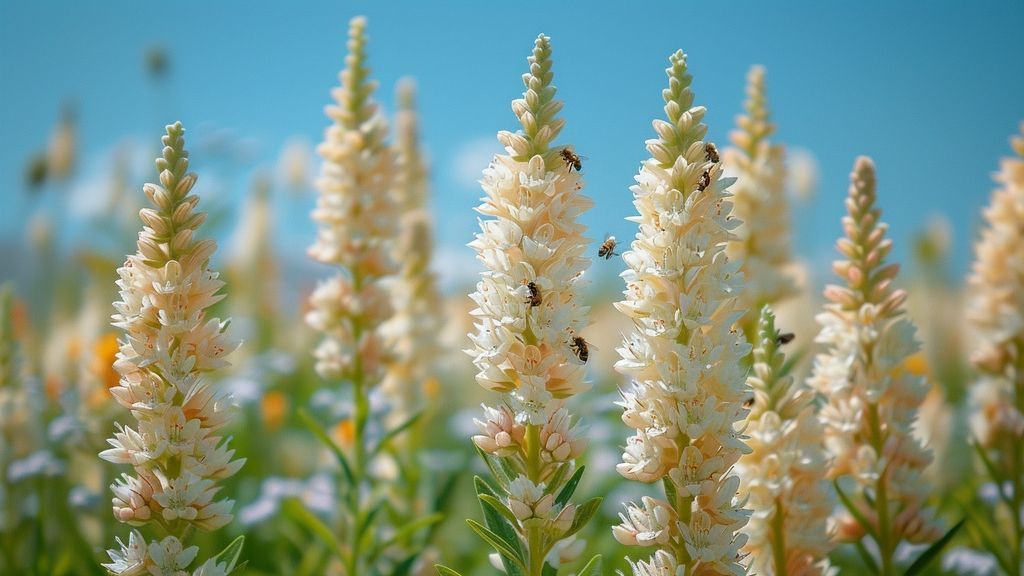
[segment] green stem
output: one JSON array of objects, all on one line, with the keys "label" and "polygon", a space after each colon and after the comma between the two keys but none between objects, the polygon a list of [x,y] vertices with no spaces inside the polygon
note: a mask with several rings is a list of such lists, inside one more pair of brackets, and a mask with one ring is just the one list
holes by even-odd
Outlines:
[{"label": "green stem", "polygon": [[[1013,488],[1012,497],[1013,505],[1010,514],[1013,521],[1014,531],[1014,540],[1012,544],[1013,562],[1012,566],[1016,572],[1016,576],[1021,576],[1024,559],[1024,542],[1024,526],[1022,526],[1021,510],[1024,505],[1024,499],[1021,494],[1024,482],[1024,443],[1018,442],[1010,442]],[[1015,339],[1016,356],[1014,386],[1014,403],[1018,412],[1024,414],[1024,353],[1024,338]]]},{"label": "green stem", "polygon": [[772,551],[775,569],[775,576],[786,576],[786,556],[785,541],[784,518],[785,512],[784,507],[780,499],[776,497],[776,504],[774,517],[772,523],[772,534],[771,538],[772,546]]},{"label": "green stem", "polygon": [[[541,473],[541,459],[540,426],[532,423],[526,425],[525,441],[526,445],[526,473],[529,480],[535,484],[539,484]],[[543,548],[543,535],[539,526],[532,526],[527,529],[528,557],[528,568],[529,576],[542,576],[545,552]]]},{"label": "green stem", "polygon": [[[881,576],[889,576],[893,574],[893,543],[891,539],[887,489],[887,470],[882,470],[876,483],[875,498],[875,505],[878,518],[878,543],[881,562]],[[878,458],[881,459],[884,444],[877,404],[871,402],[868,407],[868,415],[872,445]]]},{"label": "green stem", "polygon": [[[352,378],[355,409],[353,433],[353,468],[354,484],[350,490],[350,510],[352,522],[350,535],[350,546],[347,572],[348,576],[358,576],[359,572],[362,540],[359,526],[364,518],[361,495],[366,473],[366,448],[364,444],[364,433],[369,414],[369,408],[361,358],[357,350],[353,355],[353,374]],[[353,342],[357,349],[363,332],[363,328],[358,318],[351,318]],[[362,282],[358,275],[353,276],[354,291],[358,292]]]}]

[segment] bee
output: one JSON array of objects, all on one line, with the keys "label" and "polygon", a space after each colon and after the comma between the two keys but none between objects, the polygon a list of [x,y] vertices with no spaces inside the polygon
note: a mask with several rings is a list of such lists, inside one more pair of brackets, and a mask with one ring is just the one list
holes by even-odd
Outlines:
[{"label": "bee", "polygon": [[716,146],[712,143],[709,142],[705,144],[706,159],[711,162],[717,164],[720,160],[719,154]]},{"label": "bee", "polygon": [[578,173],[582,168],[582,158],[571,149],[567,147],[560,150],[560,156],[566,164],[569,170],[575,169]]},{"label": "bee", "polygon": [[705,170],[700,177],[698,181],[698,191],[703,191],[710,185],[711,177],[710,170]]},{"label": "bee", "polygon": [[543,300],[540,289],[534,281],[530,281],[527,285],[529,292],[529,299],[528,301],[531,307],[536,307],[541,305]]},{"label": "bee", "polygon": [[614,236],[608,235],[598,249],[598,256],[609,260],[614,256],[618,255],[614,250],[616,249],[617,242]]},{"label": "bee", "polygon": [[586,363],[589,357],[589,350],[587,342],[583,337],[574,334],[570,347],[573,352],[581,362]]},{"label": "bee", "polygon": [[795,337],[795,334],[791,332],[787,333],[781,333],[777,335],[776,341],[776,345],[780,346],[785,345],[793,341]]}]

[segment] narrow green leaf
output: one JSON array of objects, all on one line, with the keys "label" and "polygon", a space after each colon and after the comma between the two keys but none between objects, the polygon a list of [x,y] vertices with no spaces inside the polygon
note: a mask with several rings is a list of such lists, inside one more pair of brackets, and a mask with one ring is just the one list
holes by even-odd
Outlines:
[{"label": "narrow green leaf", "polygon": [[228,576],[239,576],[245,573],[248,565],[248,559],[239,564],[232,570],[228,574]]},{"label": "narrow green leaf", "polygon": [[245,538],[243,534],[236,538],[214,557],[215,562],[226,564],[226,570],[229,574],[234,570],[243,549]]},{"label": "narrow green leaf", "polygon": [[517,519],[512,511],[502,502],[497,498],[488,494],[479,494],[478,497],[482,502],[490,506],[504,517],[511,523],[514,525],[517,521]]},{"label": "narrow green leaf", "polygon": [[581,465],[575,472],[555,498],[555,505],[563,505],[569,501],[576,489],[582,477],[585,467]]},{"label": "narrow green leaf", "polygon": [[542,567],[542,571],[541,576],[558,576],[558,569],[545,562]]},{"label": "narrow green leaf", "polygon": [[375,558],[381,553],[387,550],[389,547],[420,530],[439,522],[444,519],[444,515],[440,513],[435,513],[430,515],[418,518],[406,524],[399,530],[389,538],[375,548],[371,554],[371,558]]},{"label": "narrow green leaf", "polygon": [[371,452],[371,457],[376,455],[384,448],[395,438],[407,430],[417,422],[418,422],[424,412],[420,410],[403,422],[394,428],[386,432],[377,445]]},{"label": "narrow green leaf", "polygon": [[905,572],[905,576],[914,576],[922,571],[942,550],[952,539],[964,524],[967,519],[962,519],[950,529],[950,530],[921,554]]},{"label": "narrow green leaf", "polygon": [[407,576],[411,571],[420,553],[414,553],[407,557],[393,567],[390,576]]},{"label": "narrow green leaf", "polygon": [[854,518],[865,530],[869,534],[877,541],[877,535],[872,525],[867,520],[856,506],[845,493],[840,486],[838,479],[832,481],[836,492],[841,502]]},{"label": "narrow green leaf", "polygon": [[577,576],[602,576],[601,572],[602,566],[602,556],[599,554],[592,557],[582,569],[577,574]]},{"label": "narrow green leaf", "polygon": [[504,474],[504,470],[496,466],[491,456],[474,444],[474,446],[488,468],[492,476],[500,485],[504,486],[508,484],[511,480]]},{"label": "narrow green leaf", "polygon": [[471,519],[467,519],[467,524],[484,540],[497,550],[503,556],[512,561],[522,570],[526,569],[524,561],[521,556],[512,550],[502,538],[484,526]]},{"label": "narrow green leaf", "polygon": [[1010,495],[1004,491],[1004,481],[997,468],[977,441],[972,436],[969,443],[979,457],[996,487],[1001,500],[1012,510],[1015,506]]},{"label": "narrow green leaf", "polygon": [[300,421],[325,445],[330,449],[337,459],[342,467],[345,477],[348,482],[350,487],[355,485],[356,483],[353,473],[348,461],[340,447],[334,442],[320,424],[304,409],[300,408],[297,413]]},{"label": "narrow green leaf", "polygon": [[595,514],[598,510],[603,499],[600,497],[594,497],[578,507],[575,514],[573,521],[569,529],[560,537],[564,539],[580,531]]},{"label": "narrow green leaf", "polygon": [[439,564],[435,564],[434,566],[440,576],[462,576],[461,574],[445,566]]},{"label": "narrow green leaf", "polygon": [[285,504],[285,509],[292,518],[307,528],[316,536],[327,545],[330,550],[344,562],[348,559],[347,553],[342,549],[336,536],[330,528],[319,518],[313,514],[297,501],[293,500],[288,500]]},{"label": "narrow green leaf", "polygon": [[[481,497],[486,495],[498,499],[497,495],[481,477],[475,477],[475,482],[482,511],[484,515],[485,525],[502,539],[516,554],[521,560],[523,556],[522,547],[515,526],[515,522],[510,522],[499,512],[493,508]],[[506,575],[511,576],[522,576],[523,572],[517,565],[503,559]]]},{"label": "narrow green leaf", "polygon": [[676,502],[677,496],[677,490],[673,482],[667,474],[663,479],[663,484],[666,496],[666,500],[671,503]]},{"label": "narrow green leaf", "polygon": [[853,543],[862,560],[869,570],[874,574],[880,574],[879,568],[876,562],[866,548],[861,540],[859,540]]},{"label": "narrow green leaf", "polygon": [[476,492],[478,496],[484,494],[491,495],[489,496],[497,497],[497,493],[487,482],[487,481],[479,476],[474,476],[474,485]]},{"label": "narrow green leaf", "polygon": [[385,501],[379,501],[360,519],[357,532],[359,538],[362,538],[373,523],[374,520],[379,513],[384,507]]},{"label": "narrow green leaf", "polygon": [[969,505],[962,508],[971,519],[967,526],[969,532],[973,532],[981,546],[994,556],[1001,567],[1008,573],[1012,573],[1010,560],[1005,557],[1003,551],[1008,548],[1007,544],[1001,541],[997,535],[991,530],[990,523],[995,524],[989,518],[983,517]]}]

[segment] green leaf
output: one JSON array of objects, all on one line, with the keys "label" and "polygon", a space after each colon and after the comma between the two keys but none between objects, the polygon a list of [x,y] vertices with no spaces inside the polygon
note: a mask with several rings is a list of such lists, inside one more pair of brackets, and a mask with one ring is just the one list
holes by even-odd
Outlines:
[{"label": "green leaf", "polygon": [[467,519],[467,524],[484,540],[497,550],[503,556],[512,561],[522,570],[526,569],[524,561],[521,557],[521,553],[517,553],[511,549],[503,539],[492,531],[479,523],[471,519]]},{"label": "green leaf", "polygon": [[474,446],[488,468],[492,476],[500,485],[505,486],[511,481],[504,472],[504,470],[495,465],[490,455],[474,444]]},{"label": "green leaf", "polygon": [[389,538],[376,546],[370,556],[375,559],[380,554],[396,543],[422,529],[439,522],[444,519],[444,515],[440,513],[435,513],[430,515],[418,518],[415,520],[406,524]]},{"label": "green leaf", "polygon": [[375,518],[384,507],[385,501],[380,501],[372,507],[362,518],[359,523],[357,533],[359,538],[363,537],[372,524]]},{"label": "green leaf", "polygon": [[555,505],[563,505],[569,501],[576,489],[584,472],[585,466],[581,465],[575,472],[555,498]]},{"label": "green leaf", "polygon": [[[490,496],[497,499],[497,495],[485,480],[478,476],[474,478],[474,482],[484,516],[486,526],[502,539],[516,554],[521,562],[523,557],[522,547],[515,526],[515,522],[509,522],[503,515],[484,500],[481,496]],[[520,576],[524,573],[512,562],[502,560],[507,576]]]},{"label": "green leaf", "polygon": [[395,438],[404,432],[416,423],[420,419],[423,414],[423,410],[420,410],[399,425],[385,433],[375,448],[371,451],[371,457],[376,455],[384,448]]},{"label": "green leaf", "polygon": [[344,475],[350,486],[355,486],[356,482],[351,468],[346,457],[340,447],[332,440],[328,434],[312,416],[301,407],[298,411],[299,420],[326,446],[330,449],[337,459],[342,467]]},{"label": "green leaf", "polygon": [[577,574],[577,576],[602,576],[601,572],[602,568],[602,556],[599,554],[592,557],[582,569]]},{"label": "green leaf", "polygon": [[435,564],[434,566],[440,576],[462,576],[461,574],[445,566],[439,564]]},{"label": "green leaf", "polygon": [[950,529],[950,530],[921,554],[905,572],[905,576],[914,576],[922,571],[942,550],[952,539],[964,524],[967,519],[962,519]]},{"label": "green leaf", "polygon": [[407,576],[415,564],[415,562],[419,555],[418,551],[407,557],[397,564],[394,567],[391,572],[391,576]]},{"label": "green leaf", "polygon": [[869,570],[874,574],[879,574],[880,572],[878,565],[866,548],[861,540],[858,540],[853,543],[862,560]]},{"label": "green leaf", "polygon": [[487,494],[491,496],[496,497],[497,495],[496,491],[487,483],[487,481],[479,476],[474,476],[474,485],[477,495]]},{"label": "green leaf", "polygon": [[497,498],[489,494],[479,494],[478,497],[482,503],[488,505],[514,525],[518,520],[510,509],[502,502]]},{"label": "green leaf", "polygon": [[541,576],[557,576],[558,572],[558,569],[545,562],[542,567],[542,571]]},{"label": "green leaf", "polygon": [[600,497],[594,497],[578,507],[575,514],[573,521],[570,527],[560,538],[565,539],[581,530],[597,512],[603,499]]},{"label": "green leaf", "polygon": [[243,534],[236,538],[214,557],[215,562],[226,564],[226,570],[229,574],[234,570],[243,549],[245,538]]},{"label": "green leaf", "polygon": [[666,500],[671,503],[677,502],[676,501],[678,494],[677,490],[673,482],[667,474],[663,479],[663,484],[666,496]]},{"label": "green leaf", "polygon": [[313,514],[297,501],[293,500],[288,500],[285,504],[285,509],[292,518],[307,528],[316,536],[326,544],[330,550],[344,562],[347,562],[347,553],[341,547],[336,535],[333,532],[322,520]]},{"label": "green leaf", "polygon": [[869,534],[877,541],[878,538],[873,526],[867,520],[856,506],[845,493],[840,486],[838,479],[832,481],[836,492],[841,502],[854,518],[865,530]]},{"label": "green leaf", "polygon": [[1012,498],[1004,490],[1004,480],[997,468],[985,452],[985,449],[972,437],[969,443],[979,457],[994,483],[998,491],[999,496],[1010,509],[1014,509],[1014,504]]}]

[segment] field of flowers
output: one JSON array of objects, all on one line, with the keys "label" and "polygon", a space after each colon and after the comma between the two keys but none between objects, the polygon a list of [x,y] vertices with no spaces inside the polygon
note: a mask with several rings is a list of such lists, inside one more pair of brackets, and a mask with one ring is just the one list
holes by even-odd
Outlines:
[{"label": "field of flowers", "polygon": [[[480,169],[479,233],[466,239],[480,271],[476,283],[444,295],[436,264],[436,236],[445,216],[430,211],[431,174],[413,81],[399,83],[390,115],[369,64],[373,51],[366,18],[352,18],[339,86],[323,97],[329,124],[317,149],[319,176],[307,181],[306,155],[294,149],[281,176],[258,175],[242,208],[207,202],[188,127],[172,120],[152,138],[143,186],[126,160],[114,166],[116,188],[100,219],[79,223],[103,246],[59,255],[46,214],[25,225],[28,249],[0,296],[0,575],[427,575],[587,576],[1024,574],[1024,122],[1002,158],[992,158],[995,188],[983,213],[967,279],[949,277],[947,238],[941,225],[920,234],[911,250],[912,274],[895,264],[885,210],[892,193],[868,156],[853,158],[829,285],[820,290],[808,278],[827,275],[793,255],[793,165],[774,131],[766,68],[750,68],[743,108],[727,142],[712,143],[686,53],[668,53],[661,101],[631,193],[627,238],[588,231],[581,217],[602,198],[586,189],[587,160],[564,136],[556,44],[543,33],[523,49],[522,94],[512,94],[508,130],[496,134],[503,151]],[[30,160],[24,178],[37,195],[54,194],[75,175],[77,119],[68,109],[54,129],[48,148]],[[315,240],[305,254],[283,254],[274,242],[275,196],[316,189]],[[294,285],[290,272],[299,258],[317,263],[316,285]],[[231,210],[240,213],[229,257],[215,243]],[[167,55],[154,50],[146,61],[154,77],[164,73]],[[615,284],[593,281],[595,266],[621,273]]]}]

